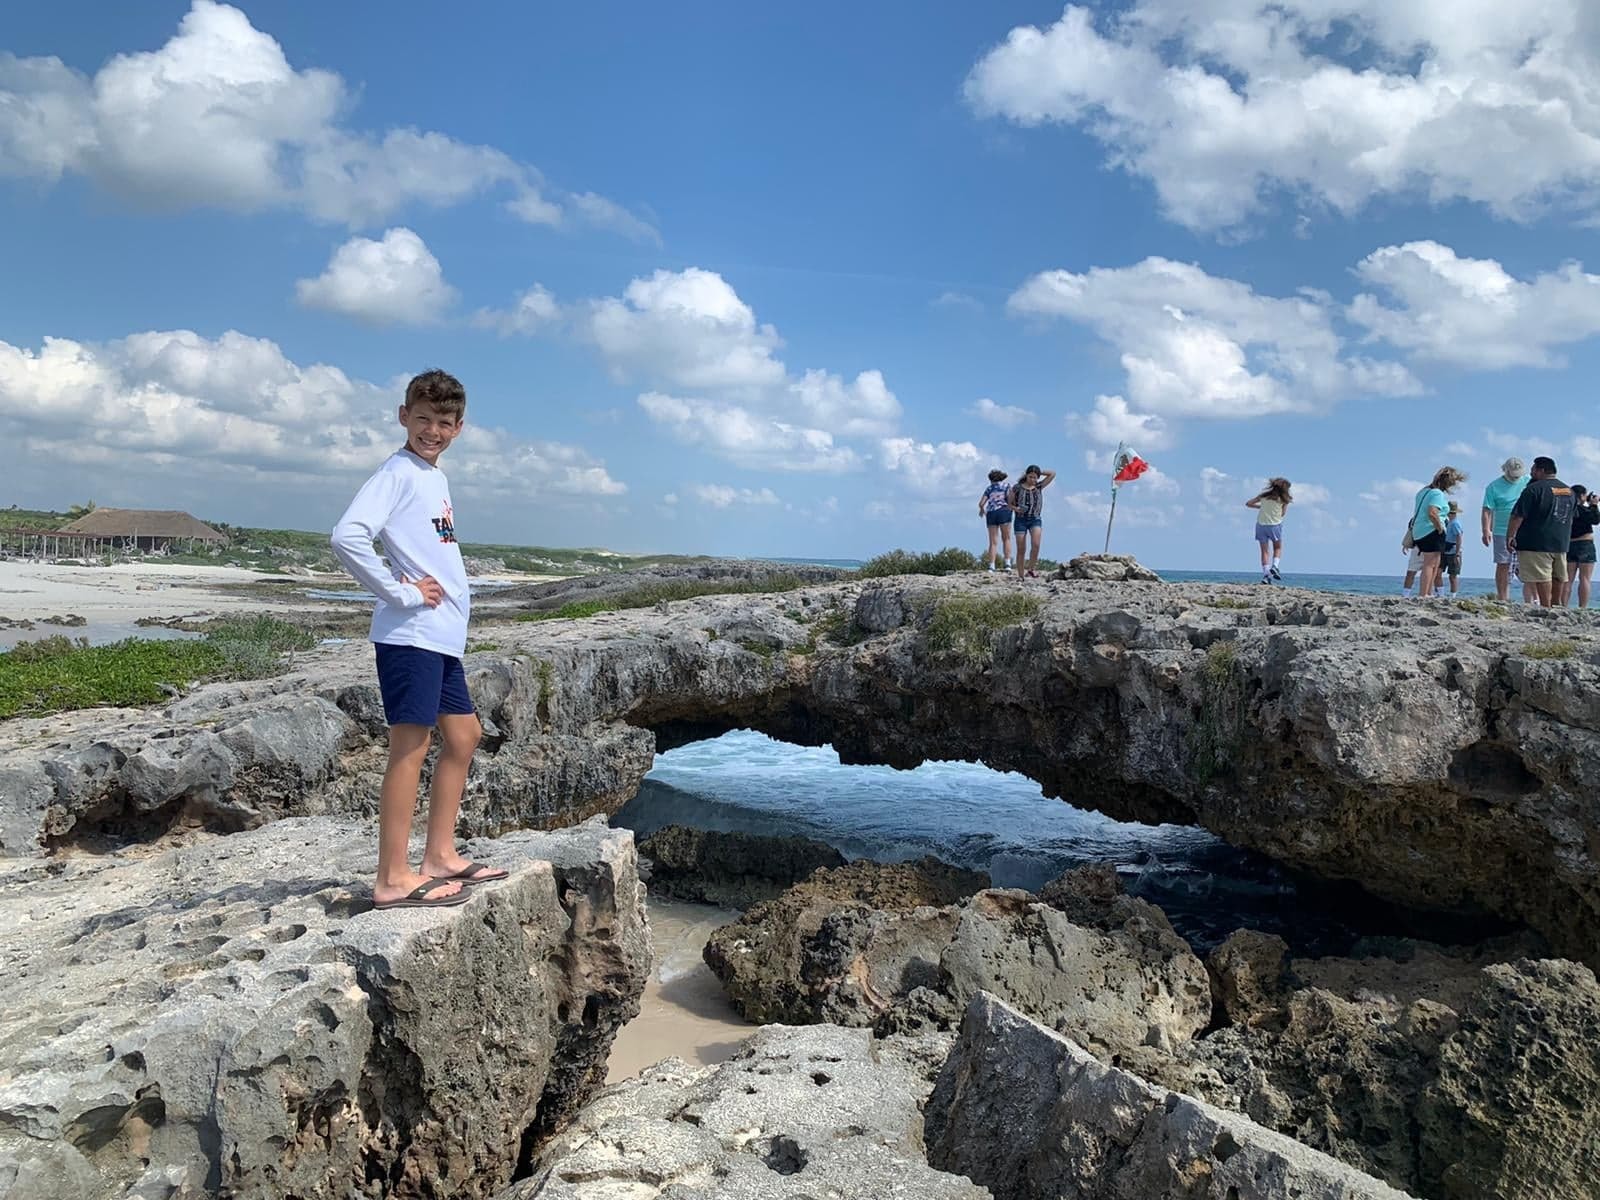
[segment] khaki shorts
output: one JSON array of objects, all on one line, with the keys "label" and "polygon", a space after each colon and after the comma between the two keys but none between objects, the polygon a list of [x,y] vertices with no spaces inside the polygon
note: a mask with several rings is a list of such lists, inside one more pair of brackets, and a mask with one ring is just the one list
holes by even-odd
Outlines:
[{"label": "khaki shorts", "polygon": [[1567,578],[1566,564],[1566,556],[1564,552],[1525,551],[1518,552],[1519,576],[1524,583],[1538,583],[1565,582]]}]

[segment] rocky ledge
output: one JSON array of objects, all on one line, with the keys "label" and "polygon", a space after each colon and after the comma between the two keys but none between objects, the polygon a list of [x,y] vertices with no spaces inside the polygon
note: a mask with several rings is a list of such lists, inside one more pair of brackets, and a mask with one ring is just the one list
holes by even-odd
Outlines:
[{"label": "rocky ledge", "polygon": [[[955,1029],[978,995],[1008,1005],[1066,1039],[1023,1039],[979,1106],[997,1128],[1058,1129],[1126,1145],[1130,1109],[1111,1119],[1116,1096],[1176,1110],[1158,1091],[1182,1096],[1188,1139],[1225,1145],[1246,1118],[1281,1142],[1291,1139],[1387,1184],[1435,1200],[1472,1200],[1525,1194],[1547,1200],[1593,1200],[1600,1173],[1600,1112],[1582,1098],[1600,1091],[1600,984],[1583,964],[1545,958],[1533,934],[1452,949],[1399,938],[1363,939],[1344,957],[1293,957],[1280,938],[1240,929],[1201,962],[1154,904],[1123,894],[1110,867],[1079,867],[1032,894],[983,888],[983,880],[945,866],[861,863],[823,870],[712,934],[704,955],[741,1011],[754,1019],[870,1027],[886,1044],[915,1039],[921,1068],[939,1071]],[[1112,1174],[1061,1192],[1019,1190],[1018,1178],[1051,1179],[1047,1159],[1028,1159],[1029,1139],[982,1139],[965,1127],[933,1165],[966,1173],[1006,1197],[1168,1195],[1142,1174]],[[1132,1160],[1155,1172],[1170,1148],[1164,1133]],[[1027,1113],[1005,1108],[1001,1095],[1012,1091]],[[1315,1190],[1239,1194],[1344,1195]],[[1263,1165],[1264,1178],[1298,1178]],[[1106,1069],[1085,1067],[1091,1053]]]},{"label": "rocky ledge", "polygon": [[1282,1200],[1407,1200],[1407,1195],[1292,1140],[1185,1095],[1153,1087],[1128,1072],[1104,1064],[1071,1041],[1031,1021],[992,996],[980,992],[970,1003],[957,1041],[927,1105],[929,1162],[989,1187],[996,1200]]},{"label": "rocky ledge", "polygon": [[[631,796],[659,750],[742,726],[804,744],[832,743],[846,761],[911,767],[927,759],[977,760],[1034,777],[1049,793],[1123,819],[1192,823],[1317,875],[1355,880],[1388,899],[1423,908],[1495,915],[1540,930],[1561,954],[1600,963],[1600,634],[1592,615],[1368,598],[1296,590],[1130,582],[1028,582],[987,575],[842,583],[768,595],[715,596],[576,620],[493,625],[477,629],[468,674],[487,726],[463,818],[476,833],[556,825],[615,808]],[[369,810],[382,761],[382,721],[365,645],[317,650],[275,681],[205,687],[160,711],[103,711],[5,723],[0,732],[0,853],[31,854],[102,836],[151,836],[184,821],[239,829],[284,815]]]},{"label": "rocky ledge", "polygon": [[509,880],[477,888],[468,904],[441,910],[372,911],[366,890],[349,883],[370,870],[374,831],[366,822],[324,818],[287,820],[223,838],[203,836],[156,854],[69,857],[6,866],[0,887],[0,1195],[23,1197],[280,1200],[284,1197],[487,1197],[511,1183],[521,1156],[564,1124],[602,1081],[611,1035],[634,1015],[651,954],[631,837],[595,821],[553,834],[521,833],[469,846],[478,859],[510,868]]},{"label": "rocky ledge", "polygon": [[962,1177],[930,1169],[924,1157],[920,1100],[928,1090],[893,1054],[893,1047],[874,1042],[868,1032],[825,1026],[792,1028],[774,1025],[757,1032],[730,1063],[698,1070],[672,1058],[605,1092],[583,1111],[568,1131],[546,1148],[533,1175],[499,1200],[896,1200],[990,1200],[990,1192]]}]

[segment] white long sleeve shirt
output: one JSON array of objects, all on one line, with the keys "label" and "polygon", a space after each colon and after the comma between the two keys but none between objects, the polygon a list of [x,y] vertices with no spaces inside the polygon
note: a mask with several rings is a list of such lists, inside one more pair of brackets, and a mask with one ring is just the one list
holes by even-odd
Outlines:
[{"label": "white long sleeve shirt", "polygon": [[[417,646],[459,659],[465,652],[471,598],[466,571],[456,538],[447,479],[442,471],[405,448],[392,455],[358,492],[332,532],[331,548],[353,576],[378,598],[371,625],[370,640],[387,644]],[[441,586],[445,595],[437,607],[428,608],[418,587],[402,580],[416,580],[431,575]],[[382,541],[390,564],[386,567],[372,546],[375,538]]]}]

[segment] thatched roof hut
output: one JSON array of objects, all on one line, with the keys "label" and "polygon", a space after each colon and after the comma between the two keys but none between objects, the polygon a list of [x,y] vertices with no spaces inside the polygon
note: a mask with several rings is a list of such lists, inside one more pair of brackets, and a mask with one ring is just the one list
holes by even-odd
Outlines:
[{"label": "thatched roof hut", "polygon": [[228,541],[224,535],[186,512],[171,510],[141,510],[106,508],[97,508],[61,527],[61,532],[87,535],[91,537],[134,541],[140,544],[182,542],[222,543]]}]

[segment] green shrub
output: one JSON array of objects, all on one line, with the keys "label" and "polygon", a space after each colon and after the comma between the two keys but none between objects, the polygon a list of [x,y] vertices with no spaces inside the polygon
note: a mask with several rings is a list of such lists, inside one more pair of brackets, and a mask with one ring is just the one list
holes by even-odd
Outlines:
[{"label": "green shrub", "polygon": [[1234,641],[1218,641],[1209,646],[1201,668],[1203,683],[1201,705],[1190,740],[1194,775],[1199,783],[1208,783],[1220,773],[1232,769],[1243,739],[1245,718],[1245,688],[1238,662],[1238,650]]},{"label": "green shrub", "polygon": [[1575,656],[1581,648],[1576,641],[1569,639],[1549,639],[1531,641],[1524,644],[1521,649],[1524,656],[1542,660],[1564,660]]},{"label": "green shrub", "polygon": [[808,650],[813,651],[824,642],[837,646],[846,647],[857,645],[866,639],[866,632],[855,623],[852,610],[840,607],[831,609],[815,618],[810,627],[808,643]]},{"label": "green shrub", "polygon": [[933,553],[913,553],[900,549],[891,550],[868,561],[856,572],[860,579],[912,574],[941,575],[981,569],[980,559],[969,551],[954,547],[948,547]]},{"label": "green shrub", "polygon": [[0,717],[35,715],[102,705],[127,706],[159,702],[169,697],[172,689],[210,680],[265,678],[282,671],[285,652],[315,645],[315,635],[287,622],[264,616],[252,618],[232,618],[212,623],[205,637],[195,640],[149,640],[133,638],[109,645],[91,647],[86,640],[58,636],[22,644],[0,655]]},{"label": "green shrub", "polygon": [[936,653],[952,653],[969,660],[977,660],[990,653],[993,634],[1000,629],[1017,624],[1035,615],[1041,606],[1040,597],[1016,592],[1009,592],[996,596],[948,596],[939,598],[935,603],[927,631],[927,643]]},{"label": "green shrub", "polygon": [[776,573],[759,579],[747,580],[666,580],[641,586],[609,597],[569,602],[553,610],[522,613],[516,617],[520,621],[585,618],[602,612],[646,608],[661,603],[721,594],[765,594],[791,591],[806,585],[806,581],[788,573]]}]

